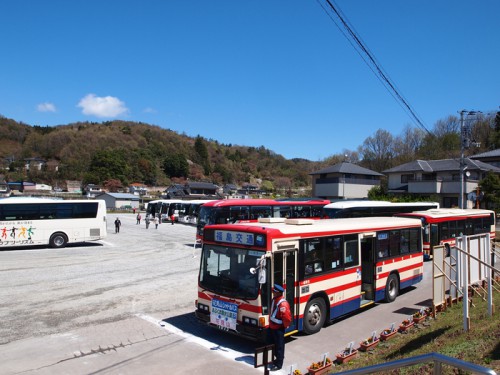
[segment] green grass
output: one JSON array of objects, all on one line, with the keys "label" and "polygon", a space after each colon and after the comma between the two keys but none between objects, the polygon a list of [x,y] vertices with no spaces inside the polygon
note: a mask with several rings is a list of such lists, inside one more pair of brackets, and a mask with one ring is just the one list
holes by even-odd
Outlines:
[{"label": "green grass", "polygon": [[[500,375],[500,292],[494,291],[493,300],[497,302],[496,311],[491,318],[488,314],[487,303],[476,294],[472,297],[472,303],[476,306],[469,309],[470,323],[470,330],[466,333],[463,328],[463,308],[460,302],[437,314],[436,319],[429,319],[419,325],[414,327],[407,333],[399,333],[389,341],[382,342],[372,351],[367,353],[359,352],[357,358],[346,364],[335,366],[330,373],[335,373],[429,353],[434,352],[480,365],[495,370]],[[433,364],[431,362],[418,366],[407,367],[396,371],[386,372],[391,374],[422,375],[432,373]],[[443,365],[443,374],[464,374],[465,372]]]}]

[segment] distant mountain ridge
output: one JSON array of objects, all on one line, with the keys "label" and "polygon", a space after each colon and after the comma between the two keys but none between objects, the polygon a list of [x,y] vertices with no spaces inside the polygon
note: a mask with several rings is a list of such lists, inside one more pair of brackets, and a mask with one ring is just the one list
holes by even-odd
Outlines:
[{"label": "distant mountain ridge", "polygon": [[[165,185],[186,180],[207,181],[220,185],[231,183],[241,185],[245,183],[257,183],[271,189],[277,188],[281,189],[307,187],[311,184],[309,173],[321,168],[325,164],[302,159],[287,159],[262,146],[256,148],[239,145],[222,144],[215,140],[208,140],[199,136],[194,138],[154,125],[138,122],[121,121],[91,122],[80,122],[50,127],[33,126],[0,116],[0,157],[4,178],[11,181],[22,179],[40,183],[56,185],[59,180],[81,180],[85,183],[103,184],[107,180],[118,180],[125,185],[135,182],[143,183],[147,185]],[[57,167],[38,170],[25,170],[25,162],[26,158],[42,158]]]}]

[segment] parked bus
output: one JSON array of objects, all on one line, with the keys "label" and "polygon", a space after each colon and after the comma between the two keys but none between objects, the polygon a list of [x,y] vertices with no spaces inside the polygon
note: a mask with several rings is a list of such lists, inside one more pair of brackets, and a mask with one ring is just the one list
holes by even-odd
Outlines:
[{"label": "parked bus", "polygon": [[393,302],[401,290],[422,281],[423,272],[422,231],[420,220],[404,218],[378,217],[371,218],[324,220],[298,219],[260,219],[258,223],[227,225],[211,225],[205,227],[198,281],[198,294],[195,313],[199,321],[231,333],[255,340],[264,340],[269,324],[272,284],[277,283],[283,285],[286,291],[285,296],[291,307],[293,318],[292,324],[286,331],[286,335],[301,331],[310,334],[318,332],[327,322],[380,301]]},{"label": "parked bus", "polygon": [[146,215],[154,218],[155,216],[159,218],[160,222],[165,222],[169,221],[172,214],[176,215],[176,220],[178,217],[178,213],[181,204],[186,201],[175,199],[160,199],[158,200],[154,200],[149,202],[146,209]]},{"label": "parked bus", "polygon": [[424,237],[423,247],[425,260],[431,259],[433,255],[433,247],[439,245],[444,245],[446,249],[446,255],[449,255],[451,247],[455,245],[455,238],[464,235],[473,235],[477,234],[490,233],[491,238],[495,239],[495,211],[476,209],[453,209],[439,209],[402,214],[396,216],[401,216],[420,219],[424,230]]},{"label": "parked bus", "polygon": [[291,200],[254,199],[229,199],[225,200],[219,200],[203,204],[200,209],[197,226],[196,241],[202,241],[203,237],[203,229],[205,225],[215,224],[256,222],[258,218],[266,218],[270,217],[285,218],[313,218],[320,219],[322,216],[322,208],[331,201],[327,200],[317,199]]},{"label": "parked bus", "polygon": [[54,248],[64,248],[68,242],[77,242],[95,241],[105,238],[107,234],[106,221],[106,206],[104,200],[60,200],[39,198],[17,197],[0,199],[0,246],[11,247],[37,245],[48,245]]},{"label": "parked bus", "polygon": [[188,201],[183,201],[179,208],[178,217],[178,221],[182,223],[192,224],[196,225],[198,221],[198,216],[201,205],[212,201],[214,200],[190,200]]},{"label": "parked bus", "polygon": [[340,201],[331,203],[325,206],[323,212],[325,218],[350,218],[359,217],[382,216],[392,216],[399,213],[403,213],[417,211],[440,208],[439,203],[433,202],[397,202],[395,203],[387,201],[355,200],[350,201]]}]

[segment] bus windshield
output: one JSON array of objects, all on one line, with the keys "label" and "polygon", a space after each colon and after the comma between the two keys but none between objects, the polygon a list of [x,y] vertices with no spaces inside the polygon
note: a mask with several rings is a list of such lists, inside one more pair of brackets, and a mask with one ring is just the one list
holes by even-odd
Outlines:
[{"label": "bus windshield", "polygon": [[200,287],[217,294],[221,294],[230,297],[248,300],[257,298],[259,293],[258,272],[254,271],[260,258],[266,253],[259,251],[213,245],[204,245],[202,253],[202,257],[199,278]]}]

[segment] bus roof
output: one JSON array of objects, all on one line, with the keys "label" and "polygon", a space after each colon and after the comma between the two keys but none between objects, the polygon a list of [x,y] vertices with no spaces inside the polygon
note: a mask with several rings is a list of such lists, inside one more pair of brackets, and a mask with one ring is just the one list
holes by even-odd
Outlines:
[{"label": "bus roof", "polygon": [[403,227],[421,227],[421,221],[417,218],[383,217],[367,217],[365,218],[353,218],[331,219],[316,220],[310,219],[282,219],[278,218],[262,219],[255,223],[235,224],[222,224],[206,226],[206,229],[217,227],[218,229],[230,231],[251,231],[260,229],[267,232],[274,231],[289,235],[302,235],[308,233],[314,235],[324,233],[349,233],[366,232],[395,229]]},{"label": "bus roof", "polygon": [[353,200],[349,201],[339,201],[328,204],[323,208],[332,208],[343,209],[355,207],[393,207],[404,206],[408,207],[415,206],[421,207],[424,206],[435,207],[439,207],[439,204],[436,202],[394,202],[384,201],[362,200]]},{"label": "bus roof", "polygon": [[234,199],[216,200],[212,202],[205,203],[204,206],[220,207],[241,206],[274,206],[297,205],[309,205],[314,204],[325,205],[329,203],[329,200],[324,200],[320,199],[316,200],[307,199],[302,201],[300,200],[286,200],[280,201],[272,199],[256,199],[250,198],[248,199]]},{"label": "bus roof", "polygon": [[85,203],[103,201],[102,199],[96,199],[88,200],[90,199],[67,200],[63,200],[62,198],[38,197],[8,197],[0,199],[0,204],[18,204],[25,203],[23,204],[40,203],[58,203],[62,202],[77,203]]},{"label": "bus roof", "polygon": [[420,218],[422,217],[430,219],[435,219],[455,217],[487,216],[491,215],[494,211],[479,209],[469,209],[447,208],[442,208],[440,209],[432,209],[424,211],[415,211],[411,213],[407,213],[397,214],[397,216],[412,217],[416,217]]}]

